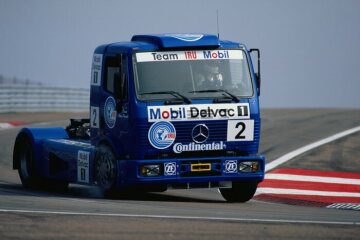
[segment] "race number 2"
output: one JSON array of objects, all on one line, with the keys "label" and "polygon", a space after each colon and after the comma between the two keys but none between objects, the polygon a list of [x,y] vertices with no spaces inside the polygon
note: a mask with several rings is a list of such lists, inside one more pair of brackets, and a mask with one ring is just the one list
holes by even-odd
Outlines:
[{"label": "race number 2", "polygon": [[254,120],[230,120],[228,121],[227,134],[227,141],[253,141],[254,137]]},{"label": "race number 2", "polygon": [[95,107],[91,106],[90,111],[90,126],[93,128],[99,128],[99,107]]}]

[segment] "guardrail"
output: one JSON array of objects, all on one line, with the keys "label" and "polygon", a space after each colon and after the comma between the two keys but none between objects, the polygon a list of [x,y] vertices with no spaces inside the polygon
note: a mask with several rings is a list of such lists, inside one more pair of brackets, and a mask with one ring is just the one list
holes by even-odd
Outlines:
[{"label": "guardrail", "polygon": [[89,111],[89,89],[73,88],[50,87],[39,84],[9,83],[0,84],[0,113],[9,112],[70,112]]}]

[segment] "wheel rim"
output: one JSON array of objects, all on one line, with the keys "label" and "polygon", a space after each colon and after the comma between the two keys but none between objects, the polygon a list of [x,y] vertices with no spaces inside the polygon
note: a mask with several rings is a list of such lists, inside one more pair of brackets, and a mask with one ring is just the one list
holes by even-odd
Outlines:
[{"label": "wheel rim", "polygon": [[115,176],[115,167],[111,154],[105,153],[99,159],[97,166],[97,181],[99,185],[105,188],[111,188],[114,182]]}]

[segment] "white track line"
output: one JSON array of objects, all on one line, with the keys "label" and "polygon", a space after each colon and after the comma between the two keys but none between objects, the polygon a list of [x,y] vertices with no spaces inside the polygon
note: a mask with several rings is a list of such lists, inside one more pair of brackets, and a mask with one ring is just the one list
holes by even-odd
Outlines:
[{"label": "white track line", "polygon": [[88,216],[111,217],[126,217],[143,218],[166,219],[192,220],[218,221],[226,221],[249,222],[277,223],[296,223],[315,224],[346,225],[360,225],[360,221],[321,221],[301,220],[279,219],[272,219],[238,218],[214,217],[185,216],[180,216],[152,215],[132,214],[110,213],[94,213],[76,212],[54,211],[45,211],[27,210],[11,209],[13,210],[7,209],[0,209],[0,213],[21,213],[44,214],[69,215]]},{"label": "white track line", "polygon": [[297,181],[316,182],[325,183],[346,184],[356,185],[360,185],[360,179],[341,178],[333,177],[329,177],[309,176],[302,175],[288,174],[269,173],[265,175],[265,179],[270,180],[280,180]]},{"label": "white track line", "polygon": [[336,134],[318,141],[312,143],[288,153],[279,158],[278,158],[267,164],[266,165],[266,172],[267,172],[288,161],[293,158],[302,154],[308,151],[338,139],[354,133],[360,131],[360,126],[358,126]]},{"label": "white track line", "polygon": [[360,193],[350,192],[339,192],[323,191],[307,190],[291,189],[273,188],[263,187],[265,188],[261,187],[257,189],[257,194],[274,194],[293,195],[297,195],[318,196],[322,196],[341,197],[360,197]]}]

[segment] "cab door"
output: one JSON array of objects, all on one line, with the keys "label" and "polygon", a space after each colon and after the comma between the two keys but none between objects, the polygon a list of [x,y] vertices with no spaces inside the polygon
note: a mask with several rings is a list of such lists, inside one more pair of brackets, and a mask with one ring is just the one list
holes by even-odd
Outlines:
[{"label": "cab door", "polygon": [[106,136],[111,139],[111,141],[114,146],[114,151],[117,156],[124,154],[126,141],[128,137],[129,116],[128,107],[128,80],[126,66],[127,68],[126,59],[126,55],[118,54],[116,55],[111,55],[105,56],[104,83],[103,99],[104,105],[103,109],[104,123],[104,131]]}]

